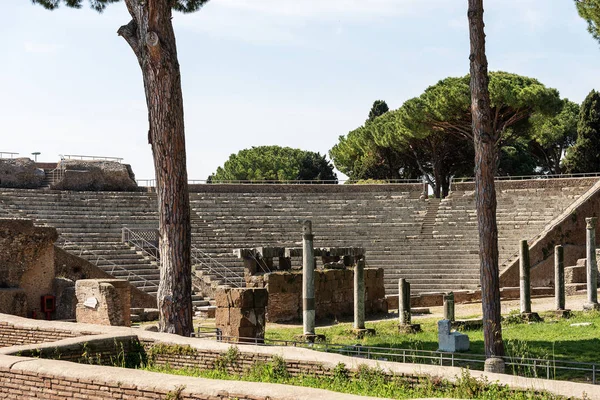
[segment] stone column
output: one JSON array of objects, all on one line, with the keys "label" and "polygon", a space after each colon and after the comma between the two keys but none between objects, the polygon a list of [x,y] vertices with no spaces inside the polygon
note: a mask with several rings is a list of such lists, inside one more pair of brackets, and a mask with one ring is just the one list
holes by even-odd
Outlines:
[{"label": "stone column", "polygon": [[411,314],[410,283],[404,278],[399,278],[399,293],[398,297],[399,307],[398,314],[399,312],[399,331],[405,333],[414,333],[420,331],[420,324],[411,324]]},{"label": "stone column", "polygon": [[315,297],[314,278],[315,262],[313,240],[314,236],[312,232],[312,223],[309,219],[302,222],[303,240],[303,278],[302,283],[303,287],[302,291],[303,305],[303,328],[305,336],[315,336]]},{"label": "stone column", "polygon": [[586,310],[600,309],[597,299],[597,265],[595,252],[596,248],[595,235],[595,229],[597,221],[597,217],[593,217],[589,218],[586,218],[586,252],[587,292],[587,300],[583,307]]},{"label": "stone column", "polygon": [[399,299],[398,297],[399,304],[399,311],[398,309],[399,317],[399,325],[411,325],[410,296],[410,283],[404,278],[399,278]]},{"label": "stone column", "polygon": [[562,245],[556,245],[555,248],[554,258],[555,270],[555,300],[556,310],[565,310],[565,289],[564,266],[564,250]]},{"label": "stone column", "polygon": [[530,264],[529,249],[528,245],[527,240],[522,240],[520,243],[520,310],[521,314],[527,314],[531,313],[531,299],[530,276]]},{"label": "stone column", "polygon": [[354,272],[354,330],[365,330],[365,292],[364,271],[365,263],[364,259],[360,259],[357,263]]},{"label": "stone column", "polygon": [[444,319],[452,322],[455,321],[455,307],[454,294],[455,293],[452,292],[445,294],[443,298],[443,303]]}]

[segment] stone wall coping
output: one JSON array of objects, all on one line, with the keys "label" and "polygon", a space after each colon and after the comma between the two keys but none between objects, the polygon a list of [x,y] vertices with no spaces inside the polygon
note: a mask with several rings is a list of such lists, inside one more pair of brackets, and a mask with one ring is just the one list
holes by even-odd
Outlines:
[{"label": "stone wall coping", "polygon": [[[396,374],[413,374],[443,377],[454,383],[461,375],[462,369],[458,367],[444,367],[429,365],[390,362],[357,358],[330,353],[319,352],[304,348],[248,345],[237,344],[240,353],[253,354],[258,354],[270,356],[278,355],[288,360],[304,361],[314,363],[319,363],[328,368],[333,368],[339,363],[344,363],[348,369],[356,369],[359,365],[363,364]],[[151,332],[136,328],[129,328],[105,326],[98,326],[55,321],[33,320],[0,313],[0,324],[4,321],[20,327],[26,326],[35,329],[55,329],[68,330],[72,332],[97,332],[115,336],[124,335],[136,335],[140,340],[155,341],[169,344],[182,345],[188,345],[195,349],[221,352],[225,352],[233,344],[218,342],[207,339],[180,337],[172,334]],[[489,382],[496,382],[513,388],[543,390],[567,397],[577,396],[582,398],[585,392],[589,400],[600,400],[600,391],[596,385],[564,381],[522,377],[504,374],[498,374],[481,371],[471,370],[470,375],[476,378],[486,377]],[[119,373],[111,370],[122,382],[126,376],[141,380],[140,376],[128,374],[139,371],[118,369]],[[64,361],[38,360],[49,364],[42,364],[45,372],[54,373],[58,370],[52,363]],[[83,365],[65,362],[65,367],[70,366],[69,370],[84,372]],[[150,378],[149,385],[154,385],[161,379]],[[0,356],[0,368],[6,361],[2,361],[4,357],[15,358],[12,356]],[[169,377],[169,384],[176,381],[174,377]],[[98,377],[96,373],[90,372],[91,376]],[[294,388],[292,392],[297,393],[299,388]],[[277,400],[287,398],[277,396]],[[306,397],[287,397],[301,399]],[[251,382],[244,382],[245,386]],[[31,360],[24,357],[22,360]],[[336,397],[324,397],[333,399]]]},{"label": "stone wall coping", "polygon": [[53,342],[46,342],[35,344],[13,346],[0,348],[0,355],[16,355],[21,352],[34,350],[51,349],[58,348],[77,347],[84,343],[98,343],[106,341],[118,341],[137,340],[138,336],[134,334],[127,335],[103,334],[101,335],[97,335],[81,336],[70,338],[61,339]]},{"label": "stone wall coping", "polygon": [[320,399],[343,400],[361,399],[366,400],[377,400],[372,397],[365,397],[332,392],[326,390],[267,383],[227,381],[174,375],[169,375],[147,371],[73,363],[65,361],[8,356],[0,355],[0,368],[32,374],[45,375],[72,380],[92,381],[103,385],[107,383],[116,386],[137,388],[143,390],[154,390],[162,392],[175,391],[179,388],[184,387],[182,394],[193,393],[215,396],[230,394],[234,396],[242,396],[283,400],[309,400]]}]

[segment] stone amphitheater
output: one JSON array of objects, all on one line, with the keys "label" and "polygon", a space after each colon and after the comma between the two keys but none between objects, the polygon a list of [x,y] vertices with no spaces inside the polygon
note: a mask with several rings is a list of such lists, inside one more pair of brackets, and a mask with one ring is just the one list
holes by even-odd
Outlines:
[{"label": "stone amphitheater", "polygon": [[[232,254],[235,248],[265,246],[295,247],[302,241],[299,220],[312,219],[315,235],[315,247],[358,246],[366,248],[367,266],[384,268],[386,295],[396,295],[398,277],[407,277],[416,293],[476,290],[479,284],[478,239],[473,183],[453,183],[450,194],[446,199],[420,198],[423,186],[415,184],[363,185],[190,185],[195,270],[215,284],[243,285],[243,262]],[[151,191],[119,192],[69,191],[0,188],[0,217],[32,219],[38,225],[55,227],[60,235],[57,245],[77,256],[88,260],[115,277],[127,279],[139,289],[154,295],[157,289],[159,274],[156,258],[151,251],[141,251],[124,238],[123,227],[135,232],[153,232],[158,224],[156,195]],[[573,178],[569,179],[535,179],[519,181],[499,181],[497,186],[500,262],[503,275],[510,277],[520,239],[528,239],[531,244],[544,240],[545,235],[558,225],[563,232],[570,229],[563,224],[576,222],[573,216],[583,207],[597,213],[598,178]],[[584,256],[584,242],[571,235],[572,261]],[[194,302],[198,307],[208,303],[198,292]],[[516,281],[506,278],[503,285],[517,286]]]}]

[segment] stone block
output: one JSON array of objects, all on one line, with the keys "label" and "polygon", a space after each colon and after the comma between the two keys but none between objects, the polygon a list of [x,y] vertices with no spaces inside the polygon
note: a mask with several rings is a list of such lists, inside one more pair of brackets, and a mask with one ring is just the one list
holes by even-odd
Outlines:
[{"label": "stone block", "polygon": [[438,351],[451,352],[457,352],[468,351],[470,345],[468,336],[464,334],[457,332],[451,332],[451,321],[447,320],[439,320],[438,323],[438,335],[439,347]]},{"label": "stone block", "polygon": [[77,322],[105,325],[109,325],[130,326],[131,322],[130,309],[131,309],[130,288],[129,282],[125,280],[113,279],[87,279],[83,280],[78,280],[75,285],[75,290],[78,303],[76,307],[76,316]]}]

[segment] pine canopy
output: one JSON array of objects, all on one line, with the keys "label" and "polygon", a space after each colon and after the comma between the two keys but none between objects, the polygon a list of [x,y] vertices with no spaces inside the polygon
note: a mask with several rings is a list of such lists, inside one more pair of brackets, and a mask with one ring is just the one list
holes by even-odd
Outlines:
[{"label": "pine canopy", "polygon": [[[170,2],[173,9],[184,13],[190,13],[198,10],[210,0],[160,0],[163,1]],[[38,4],[49,10],[53,10],[57,8],[62,4],[68,7],[75,8],[81,8],[85,0],[31,0],[34,4]],[[91,8],[101,13],[109,4],[118,2],[122,0],[88,0]]]}]

